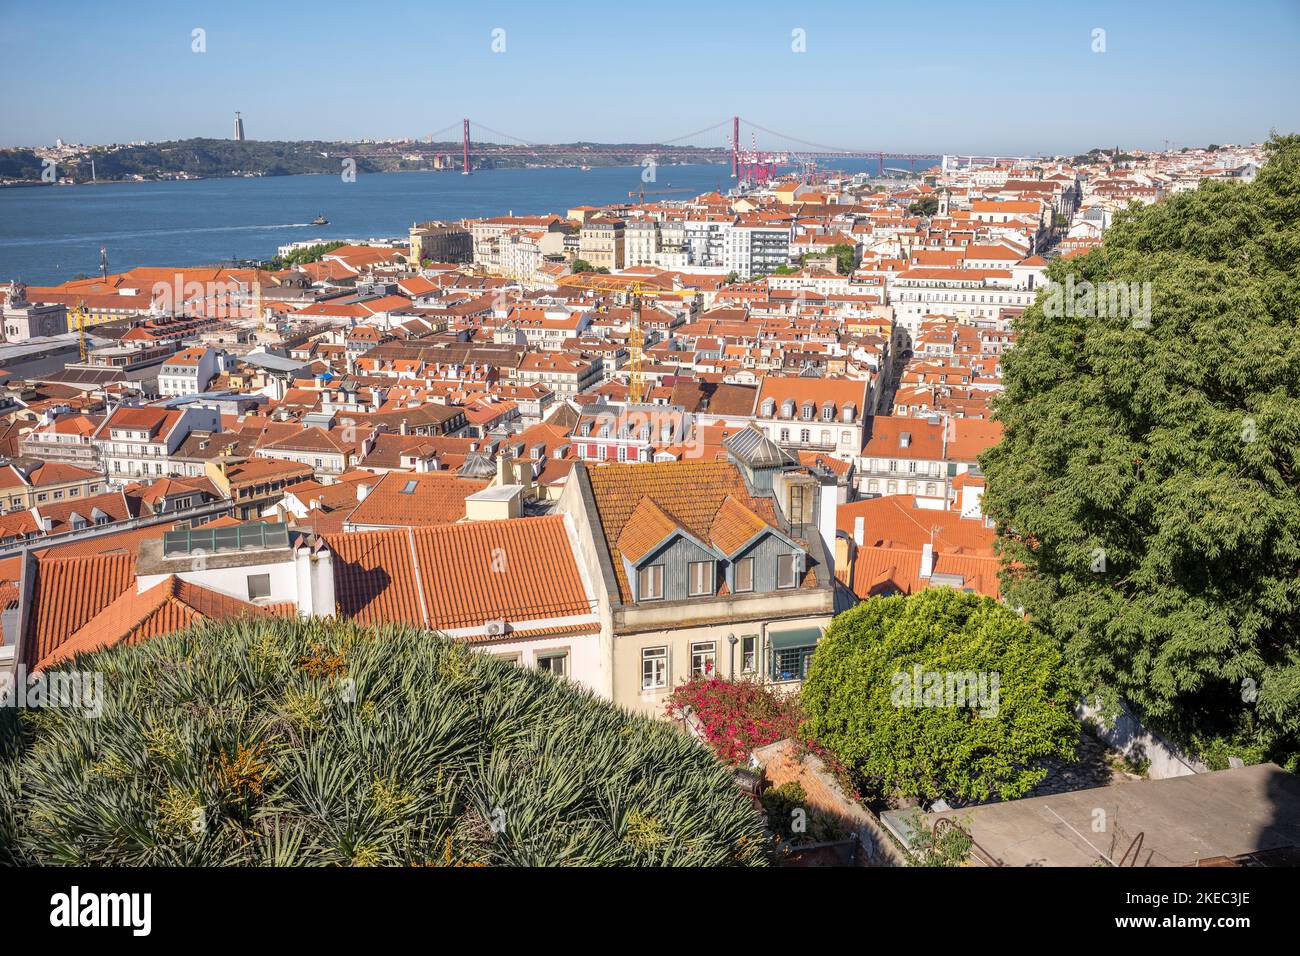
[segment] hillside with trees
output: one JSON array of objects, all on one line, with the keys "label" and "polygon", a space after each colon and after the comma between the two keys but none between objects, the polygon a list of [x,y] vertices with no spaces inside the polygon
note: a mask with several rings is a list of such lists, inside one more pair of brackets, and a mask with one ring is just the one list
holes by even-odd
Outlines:
[{"label": "hillside with trees", "polygon": [[[1295,770],[1300,744],[1300,136],[1273,137],[1267,163],[1252,184],[1205,182],[1199,189],[1120,214],[1097,250],[1051,264],[1049,278],[1091,296],[1054,304],[1044,295],[1017,321],[1018,345],[1002,358],[1006,391],[994,408],[1004,427],[1003,441],[981,458],[989,482],[983,505],[998,524],[1007,599],[1059,645],[1081,689],[1111,702],[1126,699],[1144,720],[1205,757],[1216,750],[1256,760],[1271,757]],[[1149,290],[1149,312],[1118,309],[1120,284],[1130,294]]]}]

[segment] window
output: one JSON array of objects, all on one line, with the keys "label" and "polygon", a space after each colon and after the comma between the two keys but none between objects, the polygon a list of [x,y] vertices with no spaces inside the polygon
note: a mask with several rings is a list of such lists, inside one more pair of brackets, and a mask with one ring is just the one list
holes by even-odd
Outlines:
[{"label": "window", "polygon": [[777,557],[777,587],[784,589],[796,587],[797,556],[793,554],[784,554]]},{"label": "window", "polygon": [[668,652],[666,647],[644,648],[642,654],[642,690],[660,689],[667,686],[668,670]]},{"label": "window", "polygon": [[741,664],[742,673],[753,673],[757,670],[758,652],[758,635],[747,635],[742,637],[741,646],[742,659]]},{"label": "window", "polygon": [[247,585],[248,597],[250,601],[270,597],[270,573],[247,575]]},{"label": "window", "polygon": [[567,651],[539,653],[536,657],[536,665],[538,670],[548,672],[556,676],[566,676],[567,670]]},{"label": "window", "polygon": [[688,592],[690,596],[710,595],[714,593],[714,581],[713,562],[706,561],[702,562],[689,562],[688,567],[689,588]]},{"label": "window", "polygon": [[749,592],[754,590],[754,564],[755,560],[752,556],[735,561],[733,575],[735,592]]},{"label": "window", "polygon": [[716,674],[716,641],[691,643],[691,677],[707,677]]},{"label": "window", "polygon": [[770,638],[770,654],[771,664],[770,679],[777,682],[801,680],[805,679],[816,648],[818,633],[816,628],[773,634]]},{"label": "window", "polygon": [[419,484],[418,480],[408,480],[405,484],[401,492],[403,494],[408,494],[406,495],[414,494],[418,488]]},{"label": "window", "polygon": [[640,569],[639,574],[639,600],[654,600],[663,598],[663,565],[653,565]]}]

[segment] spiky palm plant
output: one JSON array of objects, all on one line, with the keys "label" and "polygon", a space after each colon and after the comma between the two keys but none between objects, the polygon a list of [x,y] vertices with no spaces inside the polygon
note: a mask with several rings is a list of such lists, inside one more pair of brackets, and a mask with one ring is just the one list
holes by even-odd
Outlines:
[{"label": "spiky palm plant", "polygon": [[99,717],[77,709],[0,712],[0,857],[19,864],[152,865],[713,865],[764,863],[768,852],[761,819],[735,788],[729,772],[706,751],[667,724],[629,715],[569,682],[471,651],[461,644],[409,628],[364,629],[348,623],[249,620],[207,625],[141,644],[82,657],[66,667],[103,673],[104,703]]}]

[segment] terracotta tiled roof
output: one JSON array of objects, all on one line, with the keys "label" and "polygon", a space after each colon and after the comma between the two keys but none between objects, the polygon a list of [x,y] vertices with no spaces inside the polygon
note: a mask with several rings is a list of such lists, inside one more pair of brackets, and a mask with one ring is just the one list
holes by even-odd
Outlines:
[{"label": "terracotta tiled roof", "polygon": [[[921,550],[916,549],[878,547],[869,547],[858,550],[853,566],[853,590],[859,597],[884,596],[895,593],[911,594],[930,584],[928,578],[923,581],[920,575]],[[973,555],[936,553],[932,573],[936,575],[956,575],[963,578],[963,589],[995,598],[1000,596],[998,573],[999,562],[997,558]]]},{"label": "terracotta tiled roof", "polygon": [[[643,499],[649,497],[687,531],[702,541],[709,541],[716,516],[728,496],[732,496],[769,524],[777,525],[775,506],[769,498],[750,498],[739,470],[727,460],[601,465],[590,472],[591,487],[610,555],[620,550],[619,542],[625,526],[632,518]],[[631,590],[621,561],[613,562],[623,601],[632,601]]]},{"label": "terracotta tiled roof", "polygon": [[710,528],[709,541],[724,554],[732,555],[762,531],[771,526],[749,508],[729,494],[719,508]]},{"label": "terracotta tiled roof", "polygon": [[852,536],[857,517],[864,519],[864,546],[879,545],[911,548],[919,551],[922,546],[933,541],[936,552],[951,551],[993,557],[995,531],[978,519],[964,518],[957,512],[915,507],[913,496],[891,495],[839,505],[836,516],[837,529]]},{"label": "terracotta tiled roof", "polygon": [[364,624],[403,622],[436,629],[478,627],[489,621],[525,622],[593,614],[593,610],[574,559],[563,516],[551,516],[465,523],[440,527],[354,533],[323,536],[334,555],[337,600],[342,613]]},{"label": "terracotta tiled roof", "polygon": [[372,525],[396,527],[421,527],[453,523],[465,517],[467,496],[482,490],[489,485],[485,480],[462,478],[451,472],[418,473],[395,471],[383,475],[347,519],[351,525]]},{"label": "terracotta tiled roof", "polygon": [[643,497],[624,524],[617,542],[618,549],[629,561],[636,563],[672,533],[681,529],[679,524],[669,516],[649,497]]},{"label": "terracotta tiled roof", "polygon": [[134,553],[115,553],[106,555],[45,559],[37,562],[27,642],[24,649],[24,659],[29,666],[46,658],[72,635],[134,584]]},{"label": "terracotta tiled roof", "polygon": [[951,461],[975,461],[981,453],[999,442],[1003,431],[1001,423],[996,421],[968,418],[955,418],[950,420],[950,429],[947,453],[947,459]]},{"label": "terracotta tiled roof", "polygon": [[118,552],[134,555],[138,550],[139,543],[145,540],[160,539],[165,532],[174,528],[175,522],[164,522],[146,527],[95,536],[53,545],[35,552],[40,558],[64,558],[82,556],[103,555]]},{"label": "terracotta tiled roof", "polygon": [[265,609],[191,583],[171,575],[145,591],[138,593],[132,585],[38,663],[37,668],[44,668],[72,658],[77,654],[122,644],[132,644],[183,629],[204,619],[221,619],[243,616],[262,616],[270,613]]},{"label": "terracotta tiled roof", "polygon": [[[944,460],[944,429],[942,424],[928,422],[923,419],[888,416],[875,416],[871,421],[871,433],[862,453],[866,457],[930,460]],[[909,441],[907,447],[902,447],[902,435],[908,433]]]}]

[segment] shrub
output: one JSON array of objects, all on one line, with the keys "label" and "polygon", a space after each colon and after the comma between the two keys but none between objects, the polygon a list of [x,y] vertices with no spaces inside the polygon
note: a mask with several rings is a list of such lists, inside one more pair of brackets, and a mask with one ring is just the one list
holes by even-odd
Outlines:
[{"label": "shrub", "polygon": [[722,865],[764,863],[769,852],[761,818],[738,790],[728,769],[667,723],[630,715],[569,682],[477,653],[458,643],[404,626],[368,630],[349,623],[243,620],[224,622],[78,658],[70,667],[103,673],[103,713],[96,718],[80,710],[0,710],[0,857],[19,864],[130,865]]},{"label": "shrub", "polygon": [[808,719],[802,730],[832,752],[856,778],[864,792],[880,798],[916,797],[960,802],[1020,796],[1044,777],[1043,758],[1071,759],[1080,733],[1073,712],[1074,697],[1063,681],[1060,655],[1046,638],[1034,633],[1022,618],[994,600],[945,588],[930,588],[909,597],[873,598],[836,617],[817,648],[801,697]]},{"label": "shrub", "polygon": [[796,736],[801,720],[797,697],[779,695],[771,688],[752,680],[730,680],[713,677],[698,677],[676,687],[667,700],[667,715],[675,719],[684,719],[688,707],[700,724],[704,740],[721,760],[732,766],[746,764],[753,749]]},{"label": "shrub", "polygon": [[830,842],[847,838],[848,830],[834,817],[810,805],[804,790],[797,781],[790,781],[778,787],[772,788],[763,793],[761,800],[768,825],[780,842],[793,845]]}]

